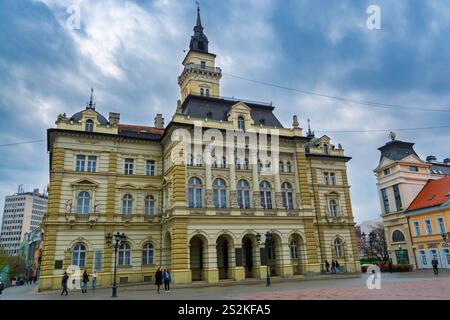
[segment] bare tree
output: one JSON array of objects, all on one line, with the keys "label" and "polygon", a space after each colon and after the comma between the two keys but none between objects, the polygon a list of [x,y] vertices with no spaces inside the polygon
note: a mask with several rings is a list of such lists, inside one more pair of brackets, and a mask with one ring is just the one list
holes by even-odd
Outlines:
[{"label": "bare tree", "polygon": [[368,235],[362,232],[360,243],[360,247],[362,251],[366,257],[374,262],[382,260],[383,261],[388,261],[388,252],[386,238],[383,224],[379,223]]}]

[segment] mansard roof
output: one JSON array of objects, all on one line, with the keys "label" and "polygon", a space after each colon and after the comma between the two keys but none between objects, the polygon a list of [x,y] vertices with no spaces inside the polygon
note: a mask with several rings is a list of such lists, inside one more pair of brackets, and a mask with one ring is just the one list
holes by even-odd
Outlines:
[{"label": "mansard roof", "polygon": [[182,113],[193,118],[203,119],[207,118],[212,120],[223,121],[228,121],[228,114],[232,106],[240,102],[242,102],[251,109],[250,113],[255,125],[263,124],[265,126],[275,126],[278,128],[283,128],[283,126],[273,113],[274,108],[272,105],[230,98],[222,98],[201,96],[193,95],[189,95],[182,104]]},{"label": "mansard roof", "polygon": [[94,109],[90,108],[85,108],[87,109],[78,112],[73,115],[70,119],[72,121],[77,122],[81,120],[83,112],[84,112],[89,109],[90,110],[91,110],[97,114],[97,119],[100,125],[108,125],[109,123],[107,119],[102,115]]},{"label": "mansard roof", "polygon": [[404,159],[410,155],[414,155],[421,159],[417,154],[413,148],[414,143],[399,141],[401,140],[393,140],[388,142],[382,147],[378,148],[381,152],[380,160],[385,157],[394,161],[398,161]]}]

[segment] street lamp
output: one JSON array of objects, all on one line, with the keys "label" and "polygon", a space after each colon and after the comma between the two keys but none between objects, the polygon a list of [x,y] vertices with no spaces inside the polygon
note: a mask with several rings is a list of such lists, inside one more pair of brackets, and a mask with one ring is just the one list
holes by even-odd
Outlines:
[{"label": "street lamp", "polygon": [[267,258],[267,269],[266,282],[266,286],[270,286],[270,277],[269,258],[269,253],[270,247],[272,244],[272,239],[273,239],[272,235],[273,234],[268,231],[265,235],[266,239],[265,238],[265,243]]},{"label": "street lamp", "polygon": [[[109,233],[105,236],[106,243],[110,248],[114,246],[114,275],[112,291],[112,298],[116,298],[117,296],[117,286],[116,282],[117,266],[117,252],[118,248],[122,242],[126,241],[127,237],[124,233],[121,233],[117,232],[117,233],[113,235]],[[114,239],[115,243],[112,243]]]}]

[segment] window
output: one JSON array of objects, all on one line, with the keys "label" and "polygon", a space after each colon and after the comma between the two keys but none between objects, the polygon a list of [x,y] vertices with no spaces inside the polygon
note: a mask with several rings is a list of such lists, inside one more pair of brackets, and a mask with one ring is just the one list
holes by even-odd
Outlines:
[{"label": "window", "polygon": [[148,215],[153,215],[155,211],[155,204],[154,197],[150,195],[148,195],[145,199],[145,214]]},{"label": "window", "polygon": [[388,168],[383,171],[384,172],[384,176],[385,174],[386,176],[390,174],[391,174],[391,170],[392,169]]},{"label": "window", "polygon": [[124,174],[127,175],[131,175],[133,174],[134,166],[134,161],[133,159],[127,158],[126,160],[125,158]]},{"label": "window", "polygon": [[146,175],[149,176],[155,176],[155,161],[153,160],[147,160],[146,163]]},{"label": "window", "polygon": [[446,233],[446,230],[444,220],[442,217],[438,217],[437,220],[438,227],[439,229],[439,233],[442,234]]},{"label": "window", "polygon": [[447,261],[447,264],[450,265],[450,250],[448,249],[444,249],[444,253]]},{"label": "window", "polygon": [[387,193],[387,189],[385,188],[381,189],[381,190],[383,201],[384,209],[385,213],[389,213],[390,212],[389,205],[389,201]]},{"label": "window", "polygon": [[85,266],[86,260],[86,247],[82,244],[77,244],[73,247],[72,254],[72,262],[71,264],[82,268]]},{"label": "window", "polygon": [[222,157],[221,166],[221,168],[226,168],[226,157],[224,157],[226,156]]},{"label": "window", "polygon": [[287,182],[284,182],[282,185],[282,195],[283,207],[288,210],[293,209],[293,192],[291,184]]},{"label": "window", "polygon": [[77,155],[76,160],[76,171],[79,172],[83,172],[85,167],[85,156],[83,155]]},{"label": "window", "polygon": [[95,156],[88,156],[87,167],[87,171],[90,172],[96,172],[96,163],[97,157]]},{"label": "window", "polygon": [[149,265],[153,264],[154,249],[152,244],[151,243],[147,243],[144,247],[143,249],[142,264],[145,265]]},{"label": "window", "polygon": [[244,164],[244,170],[248,170],[249,168],[249,160],[246,158],[245,157]]},{"label": "window", "polygon": [[214,156],[212,159],[212,166],[213,168],[217,168],[217,160]]},{"label": "window", "polygon": [[402,208],[402,204],[401,197],[399,189],[399,185],[397,184],[398,185],[394,185],[393,188],[394,195],[396,206],[397,211],[400,211]]},{"label": "window", "polygon": [[343,253],[343,245],[341,240],[339,239],[335,239],[334,244],[336,258],[342,258],[344,254]]},{"label": "window", "polygon": [[284,172],[284,164],[281,160],[279,163],[279,170],[280,172]]},{"label": "window", "polygon": [[222,179],[215,179],[213,183],[213,188],[214,204],[215,208],[226,208],[226,185],[224,180]]},{"label": "window", "polygon": [[87,214],[89,213],[90,205],[90,196],[88,192],[84,191],[83,191],[79,193],[77,197],[77,208],[76,212],[79,214]]},{"label": "window", "polygon": [[412,172],[418,172],[419,171],[417,166],[409,166],[409,171]]},{"label": "window", "polygon": [[89,118],[86,122],[85,129],[86,132],[93,132],[94,124],[92,120],[90,119]]},{"label": "window", "polygon": [[202,156],[203,155],[200,154],[196,155],[196,166],[202,166]]},{"label": "window", "polygon": [[193,166],[193,155],[191,154],[187,154],[187,165],[189,166]]},{"label": "window", "polygon": [[420,226],[419,221],[415,221],[414,224],[415,235],[418,236],[422,235],[421,234]]},{"label": "window", "polygon": [[425,223],[426,234],[429,235],[433,234],[432,226],[431,224],[431,220],[427,219],[426,218]]},{"label": "window", "polygon": [[286,165],[286,171],[289,173],[293,172],[292,171],[292,167],[291,162],[288,161]]},{"label": "window", "polygon": [[235,161],[236,165],[236,168],[240,170],[241,169],[241,165],[239,157],[238,159],[237,157]]},{"label": "window", "polygon": [[133,199],[131,195],[130,194],[126,194],[123,198],[122,214],[127,215],[132,214]]},{"label": "window", "polygon": [[334,217],[338,216],[338,208],[336,200],[333,199],[329,201],[329,207],[330,215]]},{"label": "window", "polygon": [[239,116],[238,119],[237,123],[238,125],[238,130],[245,131],[245,121],[243,117],[241,116]]},{"label": "window", "polygon": [[324,183],[327,185],[329,185],[329,174],[328,172],[324,172]]},{"label": "window", "polygon": [[200,88],[200,95],[203,96],[204,96],[204,89],[202,88]]},{"label": "window", "polygon": [[297,242],[294,240],[292,240],[290,244],[291,259],[298,259],[298,249]]},{"label": "window", "polygon": [[335,173],[331,172],[330,175],[330,184],[332,185],[336,185]]},{"label": "window", "polygon": [[267,181],[262,181],[260,184],[260,190],[261,206],[265,209],[272,209],[271,187]]},{"label": "window", "polygon": [[392,241],[395,242],[401,242],[405,241],[405,239],[404,235],[401,231],[397,230],[396,229],[393,233],[392,237]]},{"label": "window", "polygon": [[202,206],[202,186],[201,182],[198,178],[194,177],[193,177],[188,180],[188,202],[189,208],[201,208]]},{"label": "window", "polygon": [[206,89],[205,92],[206,97],[209,97],[210,95],[210,90],[208,89]]},{"label": "window", "polygon": [[248,182],[245,180],[239,180],[237,184],[237,196],[238,204],[239,208],[243,209],[246,208],[250,208],[250,190]]},{"label": "window", "polygon": [[206,68],[206,62],[205,61],[201,61],[201,68],[204,69]]},{"label": "window", "polygon": [[324,154],[328,155],[329,153],[329,148],[327,144],[324,144],[323,146]]},{"label": "window", "polygon": [[427,257],[425,251],[420,251],[422,265],[425,266],[427,265]]},{"label": "window", "polygon": [[126,243],[121,243],[118,249],[118,265],[121,266],[130,266],[131,264],[131,250],[130,246]]}]

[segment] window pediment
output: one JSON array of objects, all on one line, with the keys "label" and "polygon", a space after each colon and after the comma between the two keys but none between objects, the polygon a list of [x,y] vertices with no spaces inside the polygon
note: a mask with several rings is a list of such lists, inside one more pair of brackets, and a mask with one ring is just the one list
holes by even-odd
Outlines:
[{"label": "window pediment", "polygon": [[84,178],[86,179],[81,179],[71,183],[72,186],[76,186],[93,187],[98,187],[98,183],[90,179],[88,179]]}]

